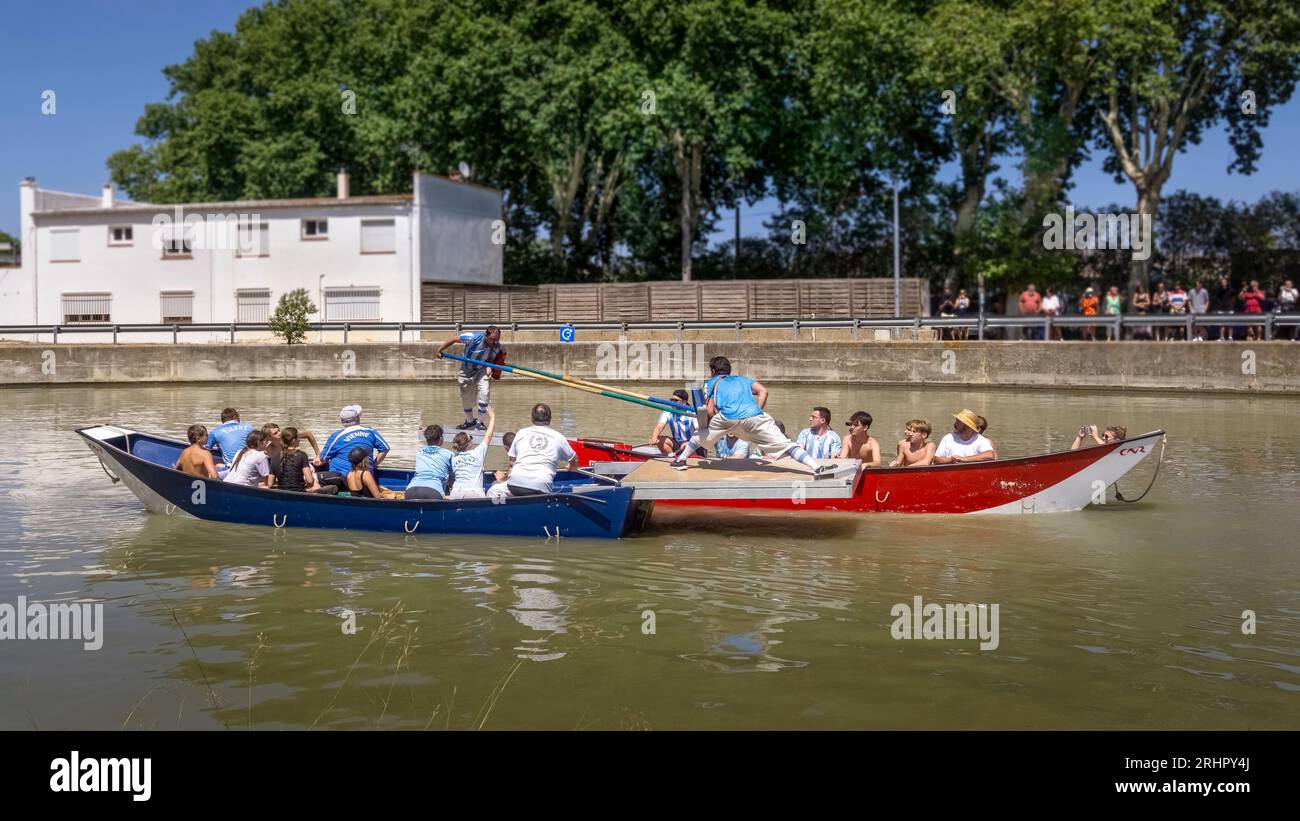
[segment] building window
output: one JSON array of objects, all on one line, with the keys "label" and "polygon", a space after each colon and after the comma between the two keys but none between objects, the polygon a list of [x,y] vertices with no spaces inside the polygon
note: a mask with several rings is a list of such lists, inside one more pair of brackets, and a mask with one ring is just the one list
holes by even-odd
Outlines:
[{"label": "building window", "polygon": [[319,240],[328,239],[328,220],[324,219],[303,219],[301,225],[301,238],[309,240]]},{"label": "building window", "polygon": [[236,294],[236,301],[237,305],[236,318],[236,323],[266,323],[269,317],[270,289],[237,289]]},{"label": "building window", "polygon": [[193,291],[161,291],[160,296],[161,320],[162,324],[187,324],[193,322]]},{"label": "building window", "polygon": [[191,238],[183,234],[171,234],[162,238],[162,259],[187,259],[192,257],[193,242]]},{"label": "building window", "polygon": [[109,234],[109,246],[129,246],[133,244],[133,230],[132,226],[110,226],[108,230]]},{"label": "building window", "polygon": [[269,230],[268,223],[247,223],[241,222],[239,226],[236,256],[243,257],[269,257]]},{"label": "building window", "polygon": [[395,230],[395,220],[389,219],[387,220],[361,220],[361,254],[396,253]]},{"label": "building window", "polygon": [[324,289],[324,321],[336,322],[345,321],[381,321],[380,300],[381,289],[377,287],[338,287]]},{"label": "building window", "polygon": [[79,229],[51,229],[50,234],[50,261],[55,262],[74,262],[79,261]]},{"label": "building window", "polygon": [[64,324],[89,323],[103,323],[111,321],[111,293],[99,292],[95,293],[62,293],[62,312]]}]

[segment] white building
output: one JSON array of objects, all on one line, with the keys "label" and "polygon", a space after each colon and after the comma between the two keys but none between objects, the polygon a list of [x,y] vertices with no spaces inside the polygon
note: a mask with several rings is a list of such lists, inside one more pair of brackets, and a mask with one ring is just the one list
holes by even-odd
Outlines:
[{"label": "white building", "polygon": [[[327,321],[420,322],[421,282],[441,282],[501,285],[504,235],[500,191],[416,173],[412,194],[350,197],[347,172],[339,172],[337,197],[160,205],[117,201],[110,185],[98,197],[42,190],[31,177],[20,184],[22,267],[0,273],[0,325],[264,323],[283,293],[305,288],[320,311],[312,318]],[[182,333],[181,341],[201,342],[229,340],[229,333]],[[170,341],[170,335],[123,332],[120,341]],[[106,333],[60,335],[60,341],[105,341]],[[352,333],[352,339],[390,339],[397,332]],[[240,341],[256,339],[257,334],[239,334]]]}]

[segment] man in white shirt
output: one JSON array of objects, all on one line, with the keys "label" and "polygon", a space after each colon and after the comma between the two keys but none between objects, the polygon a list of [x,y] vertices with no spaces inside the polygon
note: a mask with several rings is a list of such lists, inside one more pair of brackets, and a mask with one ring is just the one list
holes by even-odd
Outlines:
[{"label": "man in white shirt", "polygon": [[510,464],[506,488],[512,497],[553,493],[553,481],[558,467],[577,457],[564,436],[550,427],[551,411],[548,405],[539,403],[533,407],[531,414],[533,425],[517,431],[508,452]]},{"label": "man in white shirt", "polygon": [[813,408],[809,418],[810,426],[799,433],[796,443],[808,452],[814,459],[837,458],[840,454],[842,443],[840,437],[829,428],[831,421],[831,413],[827,408],[819,406]]},{"label": "man in white shirt", "polygon": [[952,416],[955,420],[953,431],[944,436],[936,451],[933,464],[945,464],[990,461],[997,457],[992,445],[988,440],[977,432],[979,426],[977,414],[967,408]]}]

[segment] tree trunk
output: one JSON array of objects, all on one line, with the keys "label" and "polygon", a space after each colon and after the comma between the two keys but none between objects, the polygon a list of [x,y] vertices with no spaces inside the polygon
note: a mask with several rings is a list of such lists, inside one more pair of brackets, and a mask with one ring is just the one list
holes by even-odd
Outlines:
[{"label": "tree trunk", "polygon": [[563,242],[571,229],[572,217],[572,209],[582,180],[589,136],[585,134],[582,141],[573,151],[566,165],[558,172],[552,171],[550,178],[552,190],[552,204],[556,211],[556,221],[551,230],[550,239],[553,255],[557,258],[563,258]]},{"label": "tree trunk", "polygon": [[1135,288],[1149,288],[1149,281],[1151,257],[1154,253],[1154,235],[1156,214],[1161,192],[1159,183],[1139,188],[1137,210],[1139,221],[1145,223],[1144,217],[1149,214],[1152,231],[1146,238],[1146,242],[1150,244],[1148,258],[1143,260],[1131,258],[1129,272],[1128,292],[1132,293]]},{"label": "tree trunk", "polygon": [[[1026,220],[1036,220],[1054,204],[1071,170],[1072,147],[1066,147],[1056,156],[1051,158],[1047,167],[1036,167],[1026,159],[1025,199],[1022,214]],[[1065,82],[1065,90],[1057,110],[1056,117],[1060,133],[1072,135],[1073,123],[1085,85],[1084,79],[1072,79]],[[1090,66],[1085,71],[1091,71]]]},{"label": "tree trunk", "polygon": [[697,214],[700,196],[700,176],[702,172],[702,146],[695,144],[688,145],[683,134],[679,131],[675,131],[672,136],[676,166],[681,186],[681,194],[679,202],[679,222],[681,230],[681,281],[688,282],[692,280],[692,259],[693,231],[698,219]]}]

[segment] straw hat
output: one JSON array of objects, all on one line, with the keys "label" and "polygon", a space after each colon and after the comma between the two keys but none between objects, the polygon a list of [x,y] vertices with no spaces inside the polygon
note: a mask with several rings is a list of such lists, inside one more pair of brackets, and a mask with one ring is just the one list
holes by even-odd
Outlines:
[{"label": "straw hat", "polygon": [[979,427],[978,423],[977,416],[974,412],[968,409],[964,409],[959,412],[951,415],[956,419],[961,422],[973,431],[977,431]]}]

